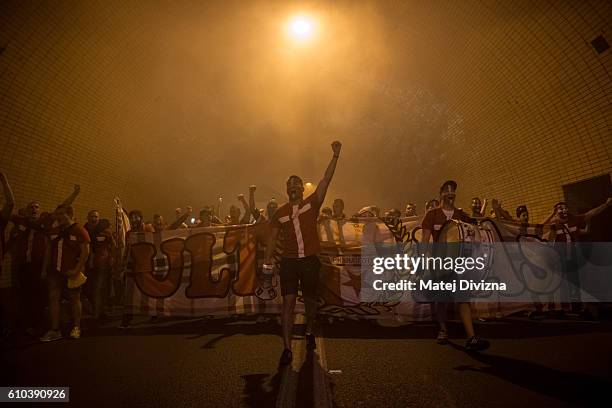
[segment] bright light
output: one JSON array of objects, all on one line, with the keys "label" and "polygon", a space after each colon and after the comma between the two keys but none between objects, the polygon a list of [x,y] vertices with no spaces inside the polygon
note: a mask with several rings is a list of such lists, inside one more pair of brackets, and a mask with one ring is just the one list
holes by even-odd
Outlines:
[{"label": "bright light", "polygon": [[304,41],[309,39],[313,36],[314,30],[314,25],[311,19],[303,16],[298,16],[291,19],[289,23],[289,34],[296,40],[300,41]]},{"label": "bright light", "polygon": [[307,195],[308,195],[314,192],[316,188],[316,186],[314,183],[310,182],[306,182],[304,185],[304,194]]}]

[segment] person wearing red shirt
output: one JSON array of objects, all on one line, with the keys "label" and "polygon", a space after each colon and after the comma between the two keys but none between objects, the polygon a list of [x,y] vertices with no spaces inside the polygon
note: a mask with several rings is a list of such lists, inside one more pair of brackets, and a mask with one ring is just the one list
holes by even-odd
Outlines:
[{"label": "person wearing red shirt", "polygon": [[554,242],[578,242],[580,230],[584,229],[591,221],[595,217],[612,205],[612,197],[609,197],[605,203],[583,214],[571,214],[566,203],[562,202],[555,204],[552,215],[543,223],[555,225],[559,228],[555,228]]},{"label": "person wearing red shirt", "polygon": [[91,250],[87,263],[86,274],[88,281],[86,287],[87,294],[92,304],[93,310],[93,317],[97,322],[104,311],[104,302],[105,298],[104,293],[108,283],[113,265],[116,243],[110,227],[110,222],[106,219],[101,220],[98,210],[91,210],[88,214],[88,221],[84,227],[88,232],[91,242],[90,246]]},{"label": "person wearing red shirt", "polygon": [[86,280],[84,273],[86,264],[90,251],[90,237],[86,230],[74,221],[74,211],[72,207],[62,205],[53,213],[58,225],[49,231],[51,242],[51,250],[50,263],[48,267],[47,277],[49,288],[49,300],[51,320],[51,328],[40,340],[45,342],[57,340],[62,338],[60,331],[60,300],[62,290],[66,287],[72,308],[73,326],[69,336],[74,339],[80,338],[81,332],[80,328],[81,312],[82,308],[80,296],[82,286]]},{"label": "person wearing red shirt", "polygon": [[283,250],[280,266],[280,281],[283,300],[281,319],[284,345],[284,349],[280,360],[280,365],[288,365],[292,360],[291,341],[294,318],[293,314],[299,285],[301,287],[306,309],[306,334],[307,348],[311,350],[316,347],[313,329],[316,312],[316,301],[319,269],[321,265],[318,256],[320,249],[317,220],[320,208],[325,198],[326,193],[335,171],[341,148],[341,142],[333,141],[332,146],[333,156],[321,181],[313,194],[304,199],[304,185],[301,178],[294,175],[289,177],[286,184],[289,202],[278,208],[271,220],[271,232],[265,255],[264,266],[264,272],[270,272],[274,267],[272,261],[277,239],[281,240]]},{"label": "person wearing red shirt", "polygon": [[54,221],[50,213],[43,213],[38,216],[39,202],[32,202],[17,215],[12,216],[11,220],[14,224],[10,236],[11,253],[13,265],[17,273],[19,282],[19,295],[22,324],[28,334],[35,335],[35,331],[42,323],[43,312],[45,304],[46,292],[42,275],[44,267],[44,262],[48,241],[45,231],[49,229]]},{"label": "person wearing red shirt", "polygon": [[[437,243],[443,224],[449,220],[458,220],[469,223],[475,223],[474,219],[470,217],[464,212],[454,206],[456,194],[457,184],[454,180],[448,180],[440,187],[440,206],[429,210],[426,214],[422,222],[422,242],[427,249],[430,238],[433,238],[433,242]],[[468,338],[466,345],[466,349],[476,351],[487,349],[489,346],[489,342],[476,336],[474,330],[470,302],[458,302],[459,314]],[[447,302],[434,302],[435,312],[440,329],[438,334],[437,341],[440,345],[448,343],[448,338],[446,324],[446,315],[448,304]]]},{"label": "person wearing red shirt", "polygon": [[[40,213],[40,203],[32,200],[20,213],[11,217],[14,226],[11,232],[11,248],[12,260],[19,279],[19,296],[22,322],[28,334],[34,336],[37,328],[43,324],[43,313],[47,298],[45,284],[43,279],[45,255],[49,244],[48,233],[54,221],[53,214],[46,212]],[[59,206],[71,205],[80,193],[80,185],[74,185],[73,191]]]},{"label": "person wearing red shirt", "polygon": [[612,196],[605,203],[583,214],[571,214],[565,201],[555,204],[552,215],[543,223],[553,225],[551,233],[552,239],[556,244],[555,246],[563,260],[564,269],[564,273],[570,283],[569,290],[569,294],[572,312],[581,312],[580,295],[580,285],[577,261],[576,247],[574,243],[579,241],[580,231],[587,227],[591,220],[612,205]]}]

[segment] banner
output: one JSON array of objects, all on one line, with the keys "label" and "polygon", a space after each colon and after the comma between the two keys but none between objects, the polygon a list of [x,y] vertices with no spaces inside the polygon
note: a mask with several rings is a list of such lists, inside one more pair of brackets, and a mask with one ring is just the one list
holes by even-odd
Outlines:
[{"label": "banner", "polygon": [[[152,233],[136,233],[129,236],[129,262],[127,276],[127,306],[135,313],[181,316],[228,316],[236,314],[280,313],[282,303],[278,277],[276,273],[271,287],[267,289],[261,273],[265,246],[269,232],[267,224],[250,224],[239,226],[228,226],[182,229]],[[329,220],[319,223],[322,250],[320,257],[322,265],[319,286],[319,313],[337,316],[352,316],[362,318],[409,320],[431,320],[431,304],[412,302],[378,302],[364,303],[360,301],[361,277],[359,260],[366,243],[393,243],[406,246],[414,245],[420,237],[420,218],[414,217],[384,223],[381,219]],[[517,240],[523,232],[531,237],[544,232],[545,228],[531,225],[526,229],[514,224],[485,219],[481,223],[492,241]],[[522,310],[533,309],[533,303],[480,302],[473,305],[476,317],[499,317]],[[304,311],[301,300],[296,307],[296,312]]]}]

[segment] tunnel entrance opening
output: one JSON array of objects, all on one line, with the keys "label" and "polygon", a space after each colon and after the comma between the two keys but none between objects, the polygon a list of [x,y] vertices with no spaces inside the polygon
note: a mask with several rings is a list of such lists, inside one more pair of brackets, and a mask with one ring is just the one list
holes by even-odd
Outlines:
[{"label": "tunnel entrance opening", "polygon": [[[612,183],[610,174],[606,174],[569,184],[563,185],[564,198],[570,210],[575,213],[584,213],[600,205],[606,201],[608,197],[612,196]],[[612,242],[612,208],[608,208],[596,218],[596,222],[592,222],[588,232],[588,240],[594,242]]]}]

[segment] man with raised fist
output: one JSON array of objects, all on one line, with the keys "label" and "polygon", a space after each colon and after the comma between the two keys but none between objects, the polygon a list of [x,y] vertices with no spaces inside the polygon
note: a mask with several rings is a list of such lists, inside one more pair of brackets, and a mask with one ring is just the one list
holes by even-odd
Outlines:
[{"label": "man with raised fist", "polygon": [[317,228],[317,219],[329,185],[334,174],[341,149],[341,144],[338,140],[332,143],[333,156],[321,181],[318,185],[314,193],[304,199],[304,184],[301,178],[295,175],[289,177],[286,184],[289,202],[278,208],[271,220],[272,226],[270,239],[267,245],[264,266],[264,273],[271,273],[274,267],[272,260],[277,238],[281,238],[283,251],[280,263],[280,273],[281,293],[283,297],[282,314],[281,316],[284,348],[280,361],[281,366],[290,364],[292,360],[291,341],[294,318],[293,314],[297,296],[298,286],[301,287],[306,309],[306,334],[307,348],[311,350],[316,347],[313,329],[316,312],[316,304],[319,269],[321,265],[318,257],[320,246]]},{"label": "man with raised fist", "polygon": [[47,278],[49,291],[49,303],[51,322],[51,329],[39,340],[46,342],[57,340],[62,338],[60,331],[60,302],[63,289],[67,288],[72,310],[72,319],[73,327],[70,333],[71,339],[79,339],[81,334],[80,323],[82,310],[80,295],[82,286],[87,279],[84,274],[86,263],[90,253],[90,238],[88,232],[74,220],[74,210],[72,206],[60,205],[53,215],[58,225],[49,231],[51,242],[51,262],[48,266]]}]

